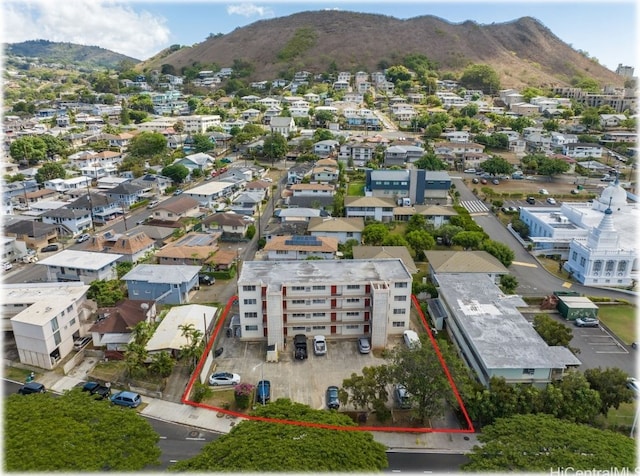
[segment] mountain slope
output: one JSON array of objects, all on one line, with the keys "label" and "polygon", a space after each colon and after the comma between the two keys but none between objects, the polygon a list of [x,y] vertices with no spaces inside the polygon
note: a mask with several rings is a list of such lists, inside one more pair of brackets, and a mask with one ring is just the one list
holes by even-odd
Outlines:
[{"label": "mountain slope", "polygon": [[[507,23],[480,25],[470,21],[459,24],[453,24],[433,16],[425,16],[402,20],[387,16],[339,11],[301,12],[287,17],[259,21],[225,35],[210,38],[196,45],[150,59],[138,66],[142,69],[159,69],[162,64],[170,64],[178,69],[196,64],[226,67],[233,65],[234,60],[249,61],[255,68],[250,80],[276,78],[286,71],[307,70],[313,72],[326,72],[333,61],[339,70],[354,71],[359,70],[374,71],[380,69],[379,63],[398,64],[404,56],[410,53],[419,53],[438,63],[441,71],[461,72],[468,64],[483,63],[491,65],[500,75],[503,87],[521,87],[527,85],[565,85],[577,74],[589,76],[604,84],[622,85],[622,78],[571,48],[537,20],[526,17]],[[301,32],[307,46],[296,49],[291,47],[301,43]]]},{"label": "mountain slope", "polygon": [[4,46],[6,55],[11,55],[20,56],[28,58],[39,58],[41,62],[50,63],[72,64],[89,68],[101,67],[114,69],[123,61],[138,63],[140,60],[133,58],[96,46],[87,46],[70,43],[53,42],[45,40],[32,40],[19,43],[5,44]]}]

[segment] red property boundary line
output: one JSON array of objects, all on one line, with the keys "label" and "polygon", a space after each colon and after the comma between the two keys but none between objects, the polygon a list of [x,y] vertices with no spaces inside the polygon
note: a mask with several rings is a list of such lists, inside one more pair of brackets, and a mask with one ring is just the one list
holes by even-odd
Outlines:
[{"label": "red property boundary line", "polygon": [[453,392],[468,425],[468,429],[426,428],[390,427],[340,426],[310,422],[297,421],[263,417],[252,416],[189,400],[188,397],[195,382],[206,360],[205,356],[211,351],[217,336],[233,304],[238,300],[238,296],[232,296],[228,301],[219,319],[212,336],[206,346],[203,356],[199,361],[189,381],[181,399],[181,403],[196,407],[214,411],[249,420],[326,429],[345,431],[367,431],[417,433],[474,433],[475,431],[464,404],[428,324],[416,297],[412,294],[412,301],[420,317]]}]

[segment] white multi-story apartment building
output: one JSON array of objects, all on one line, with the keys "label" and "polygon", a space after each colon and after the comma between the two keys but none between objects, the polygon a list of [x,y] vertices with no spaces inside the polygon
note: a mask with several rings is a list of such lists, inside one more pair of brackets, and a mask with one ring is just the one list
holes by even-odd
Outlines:
[{"label": "white multi-story apartment building", "polygon": [[80,321],[89,318],[90,310],[86,303],[86,296],[89,286],[81,283],[22,283],[18,284],[5,284],[1,288],[3,298],[2,306],[3,326],[5,331],[13,331],[19,357],[21,363],[49,370],[55,368],[73,349],[74,339],[80,336]]},{"label": "white multi-story apartment building", "polygon": [[239,310],[242,340],[253,340],[267,338],[268,345],[275,345],[281,350],[287,340],[298,334],[309,336],[318,334],[325,335],[328,339],[370,337],[372,348],[385,348],[388,337],[400,335],[409,328],[410,318],[412,276],[400,259],[374,259],[369,260],[321,261],[317,260],[285,261],[253,261],[244,263],[238,281]]}]

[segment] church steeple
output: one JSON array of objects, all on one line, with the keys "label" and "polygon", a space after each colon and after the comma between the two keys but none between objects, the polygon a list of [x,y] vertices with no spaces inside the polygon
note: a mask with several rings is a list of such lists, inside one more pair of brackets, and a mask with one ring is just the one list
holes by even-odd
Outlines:
[{"label": "church steeple", "polygon": [[612,196],[609,199],[609,204],[599,225],[590,231],[587,242],[587,246],[593,250],[618,249],[619,247],[619,237],[614,227],[613,216],[613,212],[611,208]]}]

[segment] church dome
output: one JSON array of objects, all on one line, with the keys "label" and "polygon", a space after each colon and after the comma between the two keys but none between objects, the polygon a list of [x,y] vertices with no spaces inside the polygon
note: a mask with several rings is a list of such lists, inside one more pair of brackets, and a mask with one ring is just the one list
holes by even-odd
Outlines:
[{"label": "church dome", "polygon": [[604,189],[598,201],[600,204],[604,205],[604,208],[608,208],[609,206],[614,209],[623,206],[627,204],[627,196],[626,192],[620,185],[618,181],[611,183]]}]

